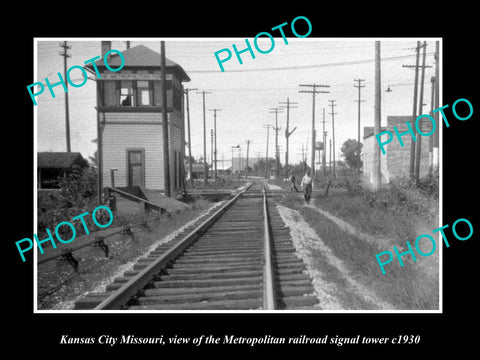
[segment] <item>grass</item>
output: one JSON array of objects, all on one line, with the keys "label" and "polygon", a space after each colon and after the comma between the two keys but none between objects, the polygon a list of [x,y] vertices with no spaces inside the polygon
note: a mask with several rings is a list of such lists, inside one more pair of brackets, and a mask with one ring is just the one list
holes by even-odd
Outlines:
[{"label": "grass", "polygon": [[343,194],[335,194],[325,197],[317,196],[316,202],[322,208],[350,223],[362,231],[375,236],[385,236],[393,239],[400,244],[405,244],[406,240],[415,239],[419,234],[429,233],[438,226],[438,221],[439,206],[437,198],[430,196],[415,188],[398,188],[394,186],[375,193],[365,190],[350,192]]},{"label": "grass", "polygon": [[[324,199],[320,194],[316,196],[316,206],[321,208],[352,224],[356,228],[377,238],[385,239],[385,247],[381,249],[376,242],[363,241],[341,229],[336,223],[310,208],[306,207],[299,196],[289,194],[285,196],[281,203],[285,206],[299,211],[305,220],[337,258],[341,260],[348,271],[350,277],[370,290],[379,298],[393,305],[398,309],[438,309],[439,299],[438,266],[430,266],[438,263],[438,251],[429,257],[417,256],[417,262],[413,262],[410,255],[402,257],[405,266],[401,268],[396,258],[385,267],[386,275],[382,274],[376,259],[376,254],[387,249],[393,251],[392,244],[406,249],[405,240],[413,240],[420,234],[431,233],[438,222],[438,217],[432,216],[434,212],[438,213],[438,204],[435,199],[425,197],[409,198],[415,191],[405,193],[406,201],[390,201],[390,206],[381,203],[392,196],[396,196],[394,189],[393,193],[380,194],[371,202],[365,201],[365,194],[332,194]],[[348,304],[348,308],[354,309],[359,308],[368,309],[370,305],[347,294],[345,280],[335,267],[329,264],[321,250],[312,248],[312,255],[315,259],[315,265],[321,273],[325,274],[327,280],[336,283],[338,288],[342,289],[338,294],[342,303]],[[430,270],[426,271],[429,264]]]}]

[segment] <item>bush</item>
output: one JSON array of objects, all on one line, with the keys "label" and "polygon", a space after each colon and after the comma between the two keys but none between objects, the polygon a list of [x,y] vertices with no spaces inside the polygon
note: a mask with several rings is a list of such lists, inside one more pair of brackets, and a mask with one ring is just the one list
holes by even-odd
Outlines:
[{"label": "bush", "polygon": [[[60,188],[56,195],[42,196],[38,196],[38,205],[37,209],[38,223],[37,234],[45,234],[48,227],[54,236],[53,232],[57,224],[63,221],[71,222],[72,218],[86,212],[92,213],[96,206],[97,194],[97,180],[96,169],[92,166],[82,168],[74,165],[72,173],[66,178],[59,180]],[[67,239],[71,237],[71,231],[68,226],[63,226],[59,228],[59,235],[63,238]],[[83,218],[89,230],[96,228],[90,215]],[[84,231],[81,221],[71,223],[76,226],[77,233],[82,235]],[[103,223],[108,221],[108,215],[106,215],[107,220],[102,221],[105,214],[100,211],[96,214],[99,222]]]},{"label": "bush", "polygon": [[387,187],[381,189],[375,192],[361,187],[359,183],[351,182],[347,187],[349,196],[362,198],[360,199],[371,208],[377,208],[382,210],[409,216],[418,216],[428,221],[434,218],[438,213],[438,177],[435,181],[435,176],[428,176],[416,182],[408,177],[402,177],[390,182]]},{"label": "bush", "polygon": [[97,195],[97,177],[96,170],[92,165],[84,168],[74,165],[71,172],[67,178],[62,179],[59,181],[60,189],[60,194],[67,207],[82,206],[89,199]]}]

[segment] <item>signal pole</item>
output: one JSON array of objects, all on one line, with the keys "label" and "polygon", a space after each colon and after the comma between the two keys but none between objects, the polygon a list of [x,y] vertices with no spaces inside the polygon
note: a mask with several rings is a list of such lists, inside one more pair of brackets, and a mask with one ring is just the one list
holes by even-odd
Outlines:
[{"label": "signal pole", "polygon": [[311,175],[313,179],[315,175],[315,95],[319,93],[329,93],[329,91],[318,91],[317,88],[321,88],[330,87],[329,85],[309,84],[301,84],[298,86],[305,87],[309,87],[313,90],[299,90],[300,93],[312,93],[312,133],[311,164]]},{"label": "signal pole", "polygon": [[361,85],[361,82],[366,80],[362,79],[354,79],[354,81],[358,82],[358,85],[354,85],[354,87],[358,88],[358,100],[353,100],[358,103],[358,132],[357,136],[358,148],[358,154],[357,154],[359,159],[357,171],[357,176],[360,176],[360,126],[360,116],[361,102],[365,102],[365,100],[361,100],[361,88],[365,87],[365,85]]},{"label": "signal pole", "polygon": [[205,103],[205,94],[211,94],[211,92],[205,91],[201,91],[196,93],[201,94],[202,94],[203,102],[203,132],[204,162],[204,184],[206,185],[208,182],[208,169],[206,159],[207,152],[206,151],[206,124]]},{"label": "signal pole", "polygon": [[192,164],[191,143],[191,128],[190,124],[189,105],[189,91],[197,90],[199,89],[193,88],[195,89],[191,89],[186,88],[184,91],[186,95],[186,106],[187,114],[188,134],[188,139],[189,159],[189,164],[190,180],[190,184],[193,188],[194,184],[193,177]]},{"label": "signal pole", "polygon": [[[67,152],[70,153],[71,151],[70,136],[69,113],[68,87],[68,81],[66,81],[65,84],[66,88],[65,95],[65,114],[66,136],[66,144]],[[59,53],[60,56],[64,57],[64,79],[67,79],[67,58],[72,56],[67,53],[70,48],[72,47],[67,45],[67,41],[64,41],[62,45],[61,43],[60,46],[63,50],[64,51]]]},{"label": "signal pole", "polygon": [[217,139],[216,120],[216,115],[217,111],[221,111],[221,109],[215,108],[213,109],[209,109],[209,110],[214,112],[214,160],[215,178],[215,182],[217,182]]},{"label": "signal pole", "polygon": [[273,128],[275,131],[275,148],[276,166],[276,170],[275,174],[276,178],[278,178],[280,173],[280,160],[279,156],[278,139],[278,132],[281,128],[278,127],[278,113],[283,111],[282,109],[277,107],[278,108],[269,108],[269,112],[271,113],[275,113],[275,127]]},{"label": "signal pole", "polygon": [[[279,102],[279,104],[283,104],[280,106],[287,109],[287,116],[285,132],[286,144],[285,160],[286,176],[284,177],[288,178],[288,173],[289,145],[289,138],[291,134],[295,131],[297,127],[295,127],[290,133],[289,130],[289,109],[292,108],[299,108],[291,105],[295,105],[299,104],[295,102],[290,102],[289,98],[288,97],[286,102]],[[283,105],[286,104],[286,107]]]},{"label": "signal pole", "polygon": [[[335,154],[335,144],[334,119],[334,115],[338,114],[334,112],[334,107],[336,106],[335,102],[337,101],[335,100],[327,100],[330,102],[331,110],[333,112],[329,113],[332,115],[332,129],[333,149],[333,178],[336,178],[336,173]],[[332,149],[331,151],[331,157],[332,155]]]}]

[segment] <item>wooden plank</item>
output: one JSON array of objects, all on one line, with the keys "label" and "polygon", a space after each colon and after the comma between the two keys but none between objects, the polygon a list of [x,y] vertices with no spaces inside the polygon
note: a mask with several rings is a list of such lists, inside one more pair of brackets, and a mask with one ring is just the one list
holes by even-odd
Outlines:
[{"label": "wooden plank", "polygon": [[142,202],[154,208],[159,210],[164,209],[166,210],[166,208],[162,208],[159,204],[154,203],[146,199],[140,197],[121,190],[114,188],[108,188],[109,190],[114,192],[117,193],[122,196],[130,199],[136,202]]},{"label": "wooden plank", "polygon": [[251,310],[260,309],[262,305],[262,299],[241,299],[239,300],[233,300],[215,301],[205,302],[173,304],[165,304],[145,305],[133,306],[128,309],[135,310],[209,310],[213,309],[226,310]]},{"label": "wooden plank", "polygon": [[142,186],[138,186],[143,194],[148,200],[148,205],[153,204],[160,208],[162,208],[171,211],[179,211],[189,209],[192,207],[184,203],[173,198],[165,196],[159,192],[148,189]]},{"label": "wooden plank", "polygon": [[259,298],[261,298],[262,294],[261,289],[259,288],[255,290],[244,290],[236,291],[218,292],[220,291],[205,293],[176,294],[174,295],[153,295],[142,297],[138,299],[139,305],[171,304],[174,303],[187,303],[207,301],[232,300]]}]

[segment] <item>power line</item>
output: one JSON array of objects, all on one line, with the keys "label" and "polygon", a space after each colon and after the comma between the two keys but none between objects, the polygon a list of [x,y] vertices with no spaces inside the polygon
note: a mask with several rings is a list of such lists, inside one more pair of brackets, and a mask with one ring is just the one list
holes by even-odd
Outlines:
[{"label": "power line", "polygon": [[[302,65],[292,66],[278,67],[255,69],[236,69],[225,71],[232,73],[251,72],[274,71],[293,70],[315,68],[331,67],[349,65],[355,65],[372,63],[376,59],[364,59],[360,60],[347,61],[339,62],[322,64]],[[395,56],[382,58],[382,62],[387,61],[393,61],[395,60],[411,58],[413,55],[401,55],[399,56]],[[192,70],[188,69],[190,70],[186,70],[187,73],[221,73],[221,70]],[[432,53],[428,53],[428,55],[434,55],[433,51]]]}]

